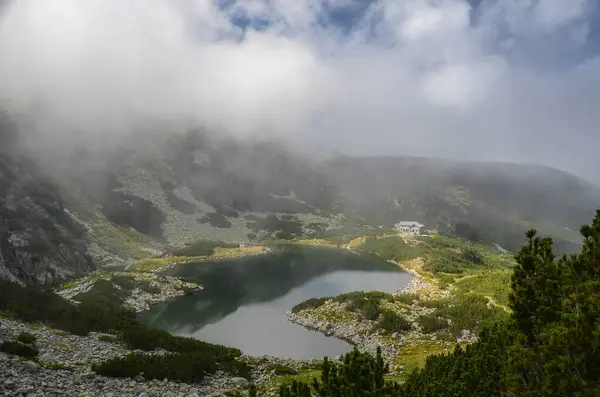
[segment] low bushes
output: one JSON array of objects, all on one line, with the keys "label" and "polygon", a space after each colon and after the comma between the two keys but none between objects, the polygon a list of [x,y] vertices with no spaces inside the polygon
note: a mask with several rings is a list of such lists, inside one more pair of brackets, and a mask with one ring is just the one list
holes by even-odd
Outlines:
[{"label": "low bushes", "polygon": [[14,341],[10,341],[8,342],[4,342],[0,344],[0,351],[8,354],[21,356],[29,359],[33,359],[37,356],[39,352],[35,346]]},{"label": "low bushes", "polygon": [[217,364],[210,355],[193,353],[157,355],[141,353],[131,353],[124,357],[116,358],[92,366],[92,370],[101,375],[112,377],[128,377],[132,378],[143,372],[145,379],[168,379],[173,381],[190,382],[200,382],[204,379],[205,373],[214,373],[218,368]]},{"label": "low bushes", "polygon": [[383,310],[381,317],[375,326],[375,329],[381,329],[385,331],[383,332],[389,333],[409,331],[413,328],[412,324],[402,316],[392,311],[388,310]]},{"label": "low bushes", "polygon": [[99,335],[98,338],[98,340],[109,343],[117,344],[119,343],[119,339],[117,337],[110,335]]},{"label": "low bushes", "polygon": [[352,312],[358,313],[363,317],[369,320],[376,320],[382,312],[379,303],[381,299],[385,297],[386,294],[379,292],[352,292],[354,293],[344,294],[336,297],[336,300],[348,302],[348,310]]},{"label": "low bushes", "polygon": [[311,298],[298,304],[294,306],[291,310],[292,313],[297,313],[303,310],[312,309],[318,308],[319,307],[323,305],[327,300],[332,299],[328,297],[323,297],[321,298]]},{"label": "low bushes", "polygon": [[239,247],[239,244],[233,243],[228,243],[209,240],[199,240],[193,243],[174,252],[175,255],[180,256],[185,256],[189,257],[194,256],[206,256],[214,254],[214,248],[218,247],[227,248],[235,248]]},{"label": "low bushes", "polygon": [[[102,293],[114,294],[114,288],[110,282],[101,283],[99,287],[77,297],[81,304],[76,306],[55,294],[43,291],[35,287],[22,287],[16,284],[0,280],[0,309],[23,321],[32,322],[39,321],[55,328],[66,330],[74,334],[85,335],[92,331],[108,333],[117,332],[119,338],[128,348],[150,351],[158,349],[166,350],[173,353],[163,357],[136,354],[120,359],[110,360],[97,366],[98,370],[110,376],[130,376],[134,371],[143,372],[145,376],[165,379],[194,381],[201,380],[205,371],[209,372],[217,368],[244,376],[250,371],[246,365],[234,359],[241,355],[241,350],[207,343],[190,338],[174,336],[165,331],[150,328],[127,316],[114,295],[107,297]],[[0,351],[27,357],[35,357],[37,353],[36,347],[19,342],[5,342],[0,347]],[[117,337],[102,336],[98,338],[110,342],[116,341]],[[21,336],[21,340],[32,340],[27,336]]]},{"label": "low bushes", "polygon": [[298,375],[298,371],[291,367],[285,365],[279,364],[274,364],[268,368],[275,372],[274,373],[274,374],[279,376],[288,375]]},{"label": "low bushes", "polygon": [[34,343],[37,339],[36,336],[30,333],[26,332],[21,332],[16,338],[17,341],[26,344],[30,344]]},{"label": "low bushes", "polygon": [[25,322],[42,322],[54,328],[65,330],[78,335],[86,335],[91,331],[107,331],[117,328],[122,319],[119,308],[111,299],[91,291],[83,295],[79,295],[81,304],[76,306],[59,296],[49,291],[44,291],[36,287],[29,286],[24,288],[11,282],[0,280],[0,311],[7,311],[15,318]]},{"label": "low bushes", "polygon": [[318,308],[323,305],[326,301],[331,300],[341,303],[346,303],[349,311],[357,313],[363,317],[370,320],[376,320],[383,312],[380,306],[381,300],[386,300],[390,302],[397,302],[407,304],[411,304],[419,298],[414,294],[407,294],[393,295],[378,291],[365,292],[361,291],[357,291],[339,295],[335,297],[331,297],[311,298],[293,307],[291,312],[297,313],[302,310]]},{"label": "low bushes", "polygon": [[445,319],[438,316],[430,315],[422,315],[417,318],[417,322],[421,327],[423,333],[427,334],[435,332],[449,327],[448,321]]},{"label": "low bushes", "polygon": [[125,357],[115,358],[93,366],[93,370],[102,375],[116,377],[134,377],[143,371],[145,379],[162,379],[166,378],[173,381],[198,382],[202,381],[205,373],[214,373],[218,368],[240,376],[248,376],[250,370],[247,365],[236,360],[241,354],[240,350],[219,345],[215,345],[189,338],[174,336],[165,331],[152,329],[142,325],[136,325],[122,329],[121,338],[129,348],[150,351],[157,349],[163,349],[172,353],[163,355],[140,353],[131,353]]},{"label": "low bushes", "polygon": [[208,213],[203,216],[197,219],[199,223],[209,223],[211,226],[219,228],[231,228],[232,224],[226,217],[226,216],[220,213]]},{"label": "low bushes", "polygon": [[113,283],[128,291],[133,290],[135,287],[135,277],[130,275],[113,275],[110,280]]},{"label": "low bushes", "polygon": [[161,288],[155,285],[151,285],[150,281],[144,280],[139,280],[137,283],[137,287],[141,290],[148,293],[153,294],[160,294],[161,292]]},{"label": "low bushes", "polygon": [[491,323],[504,319],[507,315],[505,311],[494,306],[488,306],[488,299],[482,296],[471,294],[461,294],[454,297],[445,305],[436,311],[437,316],[451,319],[452,323],[449,328],[452,335],[459,336],[463,329],[473,330]]},{"label": "low bushes", "polygon": [[151,328],[136,322],[124,327],[121,332],[121,339],[132,349],[136,349],[150,351],[160,348],[171,352],[182,353],[187,353],[196,351],[200,351],[208,353],[219,359],[231,359],[241,355],[241,350],[203,342],[192,338],[175,336],[165,331]]}]

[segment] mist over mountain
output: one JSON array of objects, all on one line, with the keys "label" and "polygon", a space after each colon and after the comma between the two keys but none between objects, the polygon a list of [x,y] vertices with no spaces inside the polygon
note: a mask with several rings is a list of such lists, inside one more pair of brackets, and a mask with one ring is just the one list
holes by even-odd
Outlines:
[{"label": "mist over mountain", "polygon": [[[252,1],[202,2],[32,0],[2,3],[0,19],[0,105],[5,111],[2,140],[5,202],[30,195],[11,170],[32,167],[25,179],[51,190],[63,219],[67,210],[76,228],[51,220],[66,236],[84,237],[94,263],[127,263],[135,258],[202,239],[257,241],[264,238],[292,238],[388,227],[401,220],[416,220],[435,230],[515,250],[522,244],[523,232],[531,226],[556,239],[559,252],[575,251],[580,243],[579,225],[589,220],[600,201],[599,188],[561,169],[595,179],[597,111],[588,105],[597,102],[598,53],[592,42],[597,32],[598,11],[590,1],[581,0],[567,12],[543,0],[528,7],[488,1],[408,2],[306,1],[297,3]],[[2,230],[5,235],[16,233],[5,217]],[[21,211],[27,220],[37,211]],[[33,240],[32,227],[21,226]]]}]

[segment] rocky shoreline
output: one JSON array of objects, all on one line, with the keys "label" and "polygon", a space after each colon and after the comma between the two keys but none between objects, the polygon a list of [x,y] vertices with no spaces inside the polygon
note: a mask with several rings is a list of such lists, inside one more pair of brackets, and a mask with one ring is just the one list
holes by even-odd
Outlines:
[{"label": "rocky shoreline", "polygon": [[[412,347],[425,343],[430,344],[437,344],[441,347],[447,346],[449,342],[438,340],[436,334],[424,334],[417,320],[418,316],[431,314],[435,309],[424,307],[415,303],[406,308],[394,307],[412,326],[412,331],[396,332],[391,335],[385,335],[378,331],[373,331],[376,322],[354,316],[349,316],[345,304],[329,300],[320,307],[316,309],[303,310],[298,313],[288,312],[286,316],[288,321],[314,331],[322,332],[327,336],[335,337],[351,344],[361,351],[374,354],[380,346],[383,359],[389,364],[392,374],[399,374],[405,372],[405,366],[396,364],[397,358],[403,348]],[[392,262],[414,276],[405,286],[395,291],[393,295],[414,294],[426,299],[447,297],[451,292],[447,290],[441,290],[423,279],[417,271],[405,268],[401,264]],[[470,343],[476,341],[478,337],[469,330],[463,330],[461,336],[456,339],[456,343]]]}]

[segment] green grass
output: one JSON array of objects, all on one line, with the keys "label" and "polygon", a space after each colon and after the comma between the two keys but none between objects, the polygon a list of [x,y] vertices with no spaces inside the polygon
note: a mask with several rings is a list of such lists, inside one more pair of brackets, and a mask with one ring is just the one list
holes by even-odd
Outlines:
[{"label": "green grass", "polygon": [[129,270],[133,272],[144,273],[151,273],[159,271],[164,269],[173,264],[178,263],[190,261],[197,259],[201,259],[199,257],[179,256],[170,256],[162,258],[150,258],[142,259],[134,263],[129,269]]},{"label": "green grass", "polygon": [[377,254],[383,259],[397,261],[399,262],[414,259],[423,255],[427,251],[427,247],[420,244],[416,245],[410,245],[405,243],[403,238],[396,236],[387,236],[383,237],[371,236],[367,236],[360,248],[364,251]]},{"label": "green grass", "polygon": [[62,370],[72,372],[75,370],[73,367],[63,363],[51,362],[42,362],[44,363],[40,363],[43,367],[48,369],[55,370]]},{"label": "green grass", "polygon": [[66,282],[59,287],[63,290],[73,288],[77,286],[77,282],[73,280]]},{"label": "green grass", "polygon": [[510,286],[511,275],[512,271],[509,269],[496,269],[474,274],[467,278],[461,280],[457,280],[454,285],[459,292],[470,292],[485,296],[492,297],[499,305],[508,306],[508,298],[510,291],[509,284]]},{"label": "green grass", "polygon": [[405,369],[404,373],[400,376],[400,379],[405,380],[409,373],[418,368],[422,368],[424,366],[427,359],[430,355],[453,351],[456,343],[434,342],[430,342],[422,341],[417,344],[404,346],[398,353],[396,357],[395,364],[403,366]]}]

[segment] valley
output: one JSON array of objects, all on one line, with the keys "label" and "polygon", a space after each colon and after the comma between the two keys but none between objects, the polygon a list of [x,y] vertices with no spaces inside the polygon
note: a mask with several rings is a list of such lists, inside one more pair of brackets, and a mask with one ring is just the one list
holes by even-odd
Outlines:
[{"label": "valley", "polygon": [[[579,251],[583,237],[576,234],[578,220],[590,214],[600,197],[596,188],[575,177],[550,169],[526,165],[478,164],[414,158],[331,158],[315,164],[275,144],[244,145],[234,140],[219,140],[194,130],[169,138],[168,142],[157,136],[140,148],[103,153],[75,152],[60,165],[33,158],[26,151],[0,152],[0,210],[0,273],[15,284],[5,284],[0,310],[1,370],[13,378],[4,391],[29,390],[25,395],[62,395],[73,388],[89,391],[88,395],[157,395],[276,395],[295,381],[309,381],[323,374],[323,356],[339,359],[379,356],[389,367],[384,379],[407,386],[434,354],[452,354],[457,346],[479,346],[479,331],[511,318],[510,285],[515,262],[514,253],[526,241],[525,228],[534,227],[555,239],[555,253]],[[400,236],[393,225],[408,218],[424,222],[427,236]],[[35,349],[18,339],[23,332],[36,336]],[[542,194],[553,198],[540,207],[530,203]],[[575,196],[560,196],[567,187]],[[37,373],[34,383],[28,374]]]},{"label": "valley", "polygon": [[[61,286],[57,291],[61,296],[75,300],[91,292],[116,296],[119,302],[134,311],[141,322],[176,335],[196,338],[208,342],[240,348],[244,355],[241,359],[257,367],[283,364],[294,369],[282,374],[260,372],[252,380],[263,395],[275,395],[280,385],[289,381],[290,374],[314,376],[320,374],[315,366],[323,356],[338,357],[355,346],[361,351],[372,354],[379,348],[390,367],[389,379],[403,382],[412,370],[423,367],[427,355],[452,351],[456,343],[466,345],[475,341],[478,330],[485,325],[506,316],[507,282],[513,263],[510,256],[485,246],[445,237],[403,237],[382,234],[352,238],[339,248],[326,240],[308,240],[288,241],[283,245],[257,245],[240,248],[206,247],[211,244],[197,242],[186,249],[191,253],[212,253],[195,256],[166,256],[162,258],[140,260],[125,271],[104,271]],[[451,274],[439,270],[443,261],[461,264]],[[223,375],[218,382],[235,386]],[[93,359],[81,368],[85,373]]]}]

